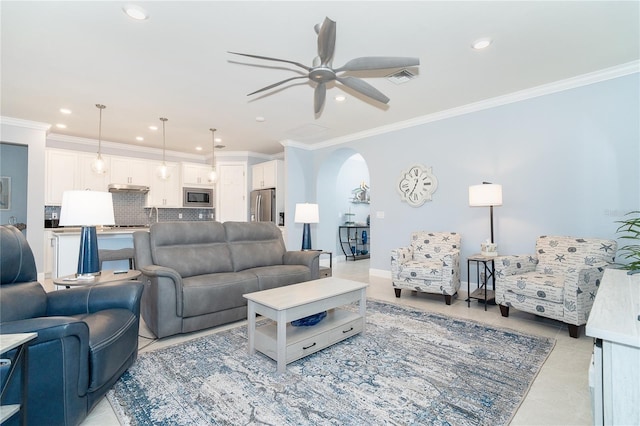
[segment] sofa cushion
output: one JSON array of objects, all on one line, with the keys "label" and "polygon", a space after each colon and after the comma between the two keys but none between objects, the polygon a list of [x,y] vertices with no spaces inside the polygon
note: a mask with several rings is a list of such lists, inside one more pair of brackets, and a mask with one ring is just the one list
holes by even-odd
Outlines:
[{"label": "sofa cushion", "polygon": [[558,303],[562,303],[564,299],[564,290],[565,276],[559,276],[540,274],[536,272],[530,272],[528,273],[520,274],[503,277],[502,280],[509,290],[508,291],[512,292],[532,298],[543,299]]},{"label": "sofa cushion", "polygon": [[231,272],[229,273],[219,273],[196,276],[183,279],[183,317],[191,317],[229,309],[239,307],[245,306],[247,302],[243,294],[254,292],[260,290],[257,276],[250,272]]},{"label": "sofa cushion", "polygon": [[174,269],[184,278],[199,275],[234,271],[228,246],[226,242],[225,229],[220,222],[172,222],[156,223],[151,226],[150,233],[150,241],[153,261],[155,265],[165,266]]},{"label": "sofa cushion", "polygon": [[412,233],[411,238],[411,247],[413,251],[413,259],[419,261],[434,259],[440,259],[445,254],[459,250],[461,238],[459,234],[452,232],[427,232],[422,231]]},{"label": "sofa cushion", "polygon": [[582,268],[586,266],[600,265],[605,262],[609,263],[613,263],[616,249],[612,247],[612,243],[610,240],[589,238],[590,239],[556,236],[540,236],[536,242],[536,251],[539,261],[535,271],[549,275],[554,274],[563,274],[572,269]]},{"label": "sofa cushion", "polygon": [[[399,278],[404,279],[443,280],[442,272],[443,274],[443,262],[437,259],[421,261],[412,260],[408,261],[401,266],[401,270],[399,274]],[[450,277],[445,277],[443,278],[447,279]]]},{"label": "sofa cushion", "polygon": [[301,265],[276,265],[272,266],[253,268],[245,271],[255,274],[258,278],[258,280],[260,291],[311,280],[311,273],[308,267]]},{"label": "sofa cushion", "polygon": [[286,251],[281,232],[276,225],[270,222],[254,222],[250,223],[242,222],[224,222],[224,226],[233,264],[233,271],[241,271],[252,268],[266,266],[279,265],[283,265],[283,257]]}]

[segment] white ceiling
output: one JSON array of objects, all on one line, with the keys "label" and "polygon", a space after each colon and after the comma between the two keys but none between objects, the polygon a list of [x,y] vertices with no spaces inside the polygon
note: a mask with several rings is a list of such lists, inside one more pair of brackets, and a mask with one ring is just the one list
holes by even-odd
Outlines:
[{"label": "white ceiling", "polygon": [[[102,140],[156,147],[162,147],[162,131],[149,131],[148,125],[162,126],[159,117],[166,116],[166,149],[190,153],[202,145],[204,154],[211,151],[211,126],[230,151],[252,151],[270,154],[282,151],[281,140],[292,140],[302,144],[317,143],[595,71],[640,59],[639,1],[502,2],[354,1],[260,1],[136,2],[150,14],[146,21],[134,21],[121,12],[125,1],[87,2],[1,2],[1,116],[51,123],[66,123],[66,130],[51,128],[54,133],[96,139],[98,134],[98,110],[94,105],[99,102],[107,106],[103,113]],[[297,74],[297,67],[229,55],[228,50],[298,61],[309,66],[316,55],[317,39],[313,27],[327,16],[337,22],[334,66],[360,56],[419,56],[420,66],[412,69],[419,77],[398,86],[383,77],[393,70],[357,74],[392,99],[387,106],[368,100],[341,86],[330,87],[322,115],[313,114],[313,87],[303,79],[248,98],[245,94]],[[481,52],[470,49],[471,42],[484,36],[494,39],[492,45]],[[333,101],[336,94],[346,94],[347,100],[340,104]],[[67,117],[58,111],[62,106],[74,111]],[[265,122],[256,122],[256,116],[264,116]],[[146,138],[142,143],[135,140],[136,135]]]}]

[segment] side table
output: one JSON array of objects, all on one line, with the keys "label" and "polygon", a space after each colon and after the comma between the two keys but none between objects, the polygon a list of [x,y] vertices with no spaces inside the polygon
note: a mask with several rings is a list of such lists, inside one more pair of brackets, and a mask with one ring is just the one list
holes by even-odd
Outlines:
[{"label": "side table", "polygon": [[141,272],[137,270],[125,270],[121,271],[107,270],[103,270],[100,275],[94,277],[92,280],[78,279],[75,274],[70,275],[53,279],[53,283],[57,286],[63,286],[67,288],[74,286],[97,285],[107,283],[126,281],[137,279],[141,274]]},{"label": "side table", "polygon": [[[16,334],[4,334],[0,335],[0,354],[5,354],[13,349],[17,349],[12,359],[8,361],[10,364],[6,380],[0,394],[0,423],[3,423],[19,411],[21,413],[20,424],[25,426],[27,422],[28,378],[28,343],[37,337],[37,333],[20,333]],[[21,400],[20,404],[1,405],[2,401],[17,367],[21,362]]]},{"label": "side table", "polygon": [[[467,262],[467,268],[468,276],[467,282],[468,298],[467,300],[469,308],[471,299],[476,299],[480,301],[484,301],[484,309],[487,310],[487,305],[490,300],[495,300],[495,256],[487,256],[480,254],[475,254],[468,257]],[[478,283],[478,289],[471,293],[470,290],[471,262],[475,262],[476,268],[476,283]],[[489,280],[491,280],[493,290],[488,290],[488,286]],[[484,282],[481,282],[481,267],[484,273]]]}]

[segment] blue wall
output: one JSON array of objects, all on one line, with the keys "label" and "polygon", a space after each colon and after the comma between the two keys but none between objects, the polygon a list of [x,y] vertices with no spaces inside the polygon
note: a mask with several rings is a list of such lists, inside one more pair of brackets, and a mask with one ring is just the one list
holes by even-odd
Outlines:
[{"label": "blue wall", "polygon": [[[480,243],[489,237],[489,208],[468,207],[468,186],[486,181],[503,184],[503,205],[494,209],[496,241],[501,254],[531,253],[537,235],[550,234],[615,238],[616,222],[626,212],[640,209],[640,141],[639,74],[627,76],[366,138],[340,145],[312,151],[313,167],[288,167],[287,181],[317,181],[317,188],[312,188],[305,200],[311,202],[325,198],[320,188],[332,185],[330,171],[342,152],[359,152],[367,162],[371,180],[371,269],[389,271],[390,249],[407,245],[410,232],[417,230],[456,231],[462,234],[462,258],[479,251]],[[396,186],[400,173],[416,162],[431,167],[440,184],[431,202],[414,209],[401,201]],[[315,231],[319,236],[335,235],[335,224],[331,220],[323,222],[322,214]],[[466,261],[462,272],[466,278]]]},{"label": "blue wall", "polygon": [[27,223],[27,187],[28,147],[25,145],[20,145],[5,143],[0,143],[0,177],[11,177],[11,201],[9,210],[0,210],[0,224],[8,224],[11,217],[15,217],[17,223]]}]

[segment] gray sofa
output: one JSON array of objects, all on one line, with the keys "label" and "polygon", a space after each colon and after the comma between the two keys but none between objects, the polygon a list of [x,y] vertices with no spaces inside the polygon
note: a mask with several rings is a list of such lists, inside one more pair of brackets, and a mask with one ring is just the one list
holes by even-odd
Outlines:
[{"label": "gray sofa", "polygon": [[141,313],[145,322],[158,338],[195,331],[247,318],[246,300],[243,294],[311,280],[319,278],[319,251],[287,251],[280,230],[271,222],[164,222],[152,224],[149,230],[134,232],[135,261],[137,269],[141,271],[145,289],[142,296]]}]

